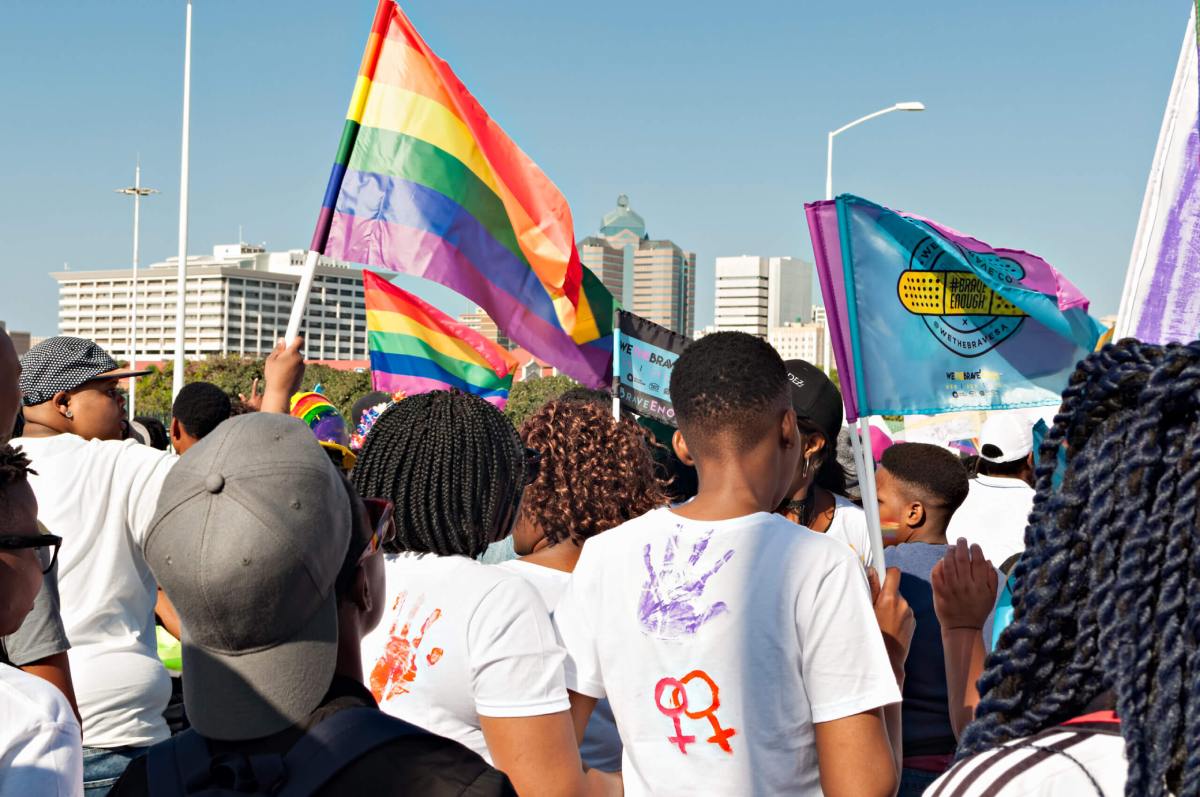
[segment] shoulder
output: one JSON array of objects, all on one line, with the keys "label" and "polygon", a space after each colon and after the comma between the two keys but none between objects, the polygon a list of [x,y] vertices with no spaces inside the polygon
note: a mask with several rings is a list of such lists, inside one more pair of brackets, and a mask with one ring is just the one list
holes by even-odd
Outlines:
[{"label": "shoulder", "polygon": [[48,682],[8,665],[0,665],[0,727],[4,728],[6,735],[18,734],[22,728],[28,735],[34,735],[42,729],[57,726],[77,726],[77,722],[69,704],[61,692]]},{"label": "shoulder", "polygon": [[1122,736],[1056,728],[967,757],[958,762],[934,784],[941,797],[974,797],[985,794],[1001,797],[1026,797],[1065,794],[1095,794],[1097,785],[1103,794],[1123,794],[1127,768],[1124,754],[1125,746]]}]

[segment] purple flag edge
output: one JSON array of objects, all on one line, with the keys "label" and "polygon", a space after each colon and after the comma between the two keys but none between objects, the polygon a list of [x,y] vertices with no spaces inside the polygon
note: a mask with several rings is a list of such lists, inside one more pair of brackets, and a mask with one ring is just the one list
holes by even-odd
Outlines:
[{"label": "purple flag edge", "polygon": [[[826,313],[826,334],[830,336],[830,347],[835,359],[847,421],[852,423],[858,419],[858,403],[857,384],[850,349],[851,337],[849,333],[845,287],[845,275],[841,256],[840,237],[837,233],[837,213],[835,200],[823,200],[804,204],[814,255],[814,260]],[[833,224],[835,246],[831,249],[827,244],[828,237],[822,227],[827,223]]]}]

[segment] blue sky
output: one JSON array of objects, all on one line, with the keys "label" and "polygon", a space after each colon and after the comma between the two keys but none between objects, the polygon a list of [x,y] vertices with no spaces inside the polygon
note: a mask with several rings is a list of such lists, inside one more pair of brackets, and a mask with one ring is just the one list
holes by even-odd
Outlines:
[{"label": "blue sky", "polygon": [[[931,217],[989,242],[1038,252],[1091,296],[1095,315],[1115,312],[1153,150],[1188,13],[1188,1],[1016,0],[1002,4],[940,0],[906,3],[609,1],[605,2],[411,0],[404,5],[416,25],[493,115],[558,184],[573,208],[578,237],[592,233],[619,193],[627,193],[654,237],[669,237],[699,254],[698,322],[711,320],[713,257],[745,253],[812,257],[801,205],[823,194],[826,131],[897,100],[922,100],[927,113],[889,115],[838,138],[834,187]],[[27,3],[9,5],[0,37],[0,92],[7,123],[0,126],[0,149],[6,153],[0,204],[1,273],[6,281],[0,318],[41,335],[56,332],[56,288],[47,271],[125,265],[129,259],[131,207],[111,190],[131,183],[135,154],[141,152],[144,182],[163,191],[143,204],[142,263],[163,259],[177,251],[183,0],[114,0],[71,4]],[[189,249],[194,254],[243,236],[279,250],[308,244],[374,6],[372,0],[269,2],[195,0]],[[466,305],[434,290],[428,296],[453,312]]]}]

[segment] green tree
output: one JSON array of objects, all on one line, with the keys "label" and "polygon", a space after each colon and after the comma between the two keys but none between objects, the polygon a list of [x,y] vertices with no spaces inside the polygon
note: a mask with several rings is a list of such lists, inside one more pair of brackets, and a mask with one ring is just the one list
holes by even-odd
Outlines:
[{"label": "green tree", "polygon": [[520,428],[526,418],[547,402],[559,396],[570,389],[579,386],[577,382],[564,375],[531,379],[515,383],[509,393],[509,397],[504,413],[516,427]]},{"label": "green tree", "polygon": [[[202,360],[188,361],[185,372],[185,383],[204,381],[217,385],[234,399],[240,394],[249,395],[255,379],[262,379],[264,360],[227,355],[214,355]],[[309,364],[306,369],[301,389],[307,391],[320,383],[324,394],[348,420],[354,401],[371,390],[370,372],[342,371],[323,365]],[[172,402],[173,364],[168,362],[162,367],[151,366],[151,373],[139,380],[137,392],[137,414],[157,417],[165,421],[170,418]]]}]

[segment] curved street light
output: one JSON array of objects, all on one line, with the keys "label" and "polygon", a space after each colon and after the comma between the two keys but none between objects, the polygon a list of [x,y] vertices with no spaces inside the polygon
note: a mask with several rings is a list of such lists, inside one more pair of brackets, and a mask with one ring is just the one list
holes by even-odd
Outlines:
[{"label": "curved street light", "polygon": [[879,116],[895,111],[908,111],[913,112],[925,110],[925,105],[917,100],[907,102],[898,102],[893,105],[864,116],[828,133],[826,189],[826,199],[833,199],[832,166],[834,137],[849,129]]}]

